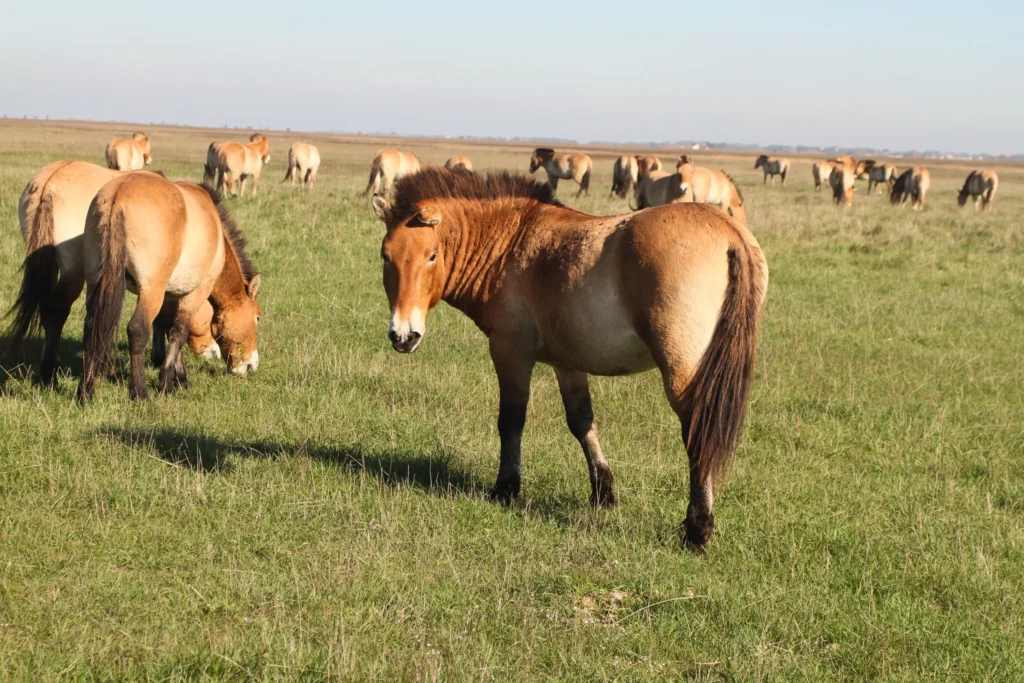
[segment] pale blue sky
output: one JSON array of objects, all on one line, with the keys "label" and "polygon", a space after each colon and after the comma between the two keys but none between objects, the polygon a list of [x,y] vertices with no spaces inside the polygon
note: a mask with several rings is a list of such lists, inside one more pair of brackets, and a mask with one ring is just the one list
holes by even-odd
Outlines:
[{"label": "pale blue sky", "polygon": [[0,114],[339,131],[396,131],[404,134],[546,136],[591,140],[711,139],[715,141],[881,147],[1024,153],[1024,2],[999,0],[983,3],[939,1],[701,2],[434,2],[401,0],[361,3],[308,0],[301,2],[153,2],[120,0],[37,2],[0,0]]}]

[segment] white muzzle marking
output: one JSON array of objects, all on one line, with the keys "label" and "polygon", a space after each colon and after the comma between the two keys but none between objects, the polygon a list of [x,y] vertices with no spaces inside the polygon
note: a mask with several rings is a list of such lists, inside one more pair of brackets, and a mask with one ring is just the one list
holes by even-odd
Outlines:
[{"label": "white muzzle marking", "polygon": [[259,364],[259,355],[257,350],[247,359],[231,369],[232,373],[237,376],[245,376],[250,370],[253,372],[257,371]]},{"label": "white muzzle marking", "polygon": [[222,360],[222,355],[219,346],[214,342],[201,351],[200,356],[209,361]]},{"label": "white muzzle marking", "polygon": [[417,348],[425,333],[425,319],[422,312],[419,308],[413,308],[411,311],[407,320],[401,320],[397,313],[393,313],[389,328],[389,337],[397,344],[405,344],[415,333],[419,335],[415,343],[409,350],[409,352],[413,351]]}]

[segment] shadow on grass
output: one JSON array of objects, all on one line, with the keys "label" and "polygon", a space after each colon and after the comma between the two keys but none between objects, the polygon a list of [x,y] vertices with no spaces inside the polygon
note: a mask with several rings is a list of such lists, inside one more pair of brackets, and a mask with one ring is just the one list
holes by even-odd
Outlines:
[{"label": "shadow on grass", "polygon": [[[8,339],[6,335],[1,335],[0,341],[0,393],[5,393],[7,381],[11,379],[19,380],[29,378],[37,385],[41,383],[39,372],[39,364],[42,353],[43,340],[41,335],[28,336],[16,349],[8,350]],[[61,339],[58,355],[61,362],[60,373],[67,374],[77,378],[81,375],[83,346],[80,338]]]}]

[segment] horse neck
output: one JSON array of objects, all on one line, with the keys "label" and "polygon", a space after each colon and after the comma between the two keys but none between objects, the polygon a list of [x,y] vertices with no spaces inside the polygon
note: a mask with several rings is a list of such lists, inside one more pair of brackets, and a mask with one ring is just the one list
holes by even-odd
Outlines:
[{"label": "horse neck", "polygon": [[216,309],[220,310],[229,309],[239,304],[246,295],[246,282],[239,259],[228,237],[222,234],[225,253],[224,264],[211,292],[210,299]]}]

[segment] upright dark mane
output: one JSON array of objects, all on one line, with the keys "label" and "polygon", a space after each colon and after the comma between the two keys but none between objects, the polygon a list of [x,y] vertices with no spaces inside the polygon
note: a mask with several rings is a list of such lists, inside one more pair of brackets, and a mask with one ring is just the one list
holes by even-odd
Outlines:
[{"label": "upright dark mane", "polygon": [[205,182],[199,186],[207,192],[217,209],[223,229],[235,253],[246,281],[251,280],[257,273],[247,251],[247,242],[240,229],[233,220],[223,202],[223,194]]},{"label": "upright dark mane", "polygon": [[418,204],[427,200],[440,199],[498,200],[503,199],[531,199],[540,203],[559,207],[563,206],[555,197],[550,185],[538,182],[526,176],[514,174],[505,171],[483,175],[460,168],[449,170],[438,167],[429,167],[418,173],[401,177],[395,184],[395,199],[392,211],[395,219],[400,222],[419,212]]},{"label": "upright dark mane", "polygon": [[721,171],[730,182],[732,185],[741,203],[743,203],[744,199],[742,194],[738,185],[732,177],[722,169]]}]

